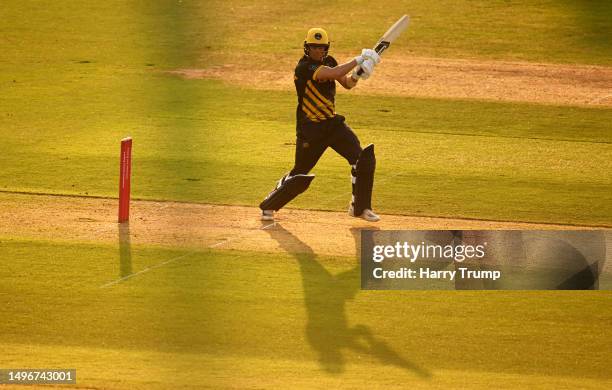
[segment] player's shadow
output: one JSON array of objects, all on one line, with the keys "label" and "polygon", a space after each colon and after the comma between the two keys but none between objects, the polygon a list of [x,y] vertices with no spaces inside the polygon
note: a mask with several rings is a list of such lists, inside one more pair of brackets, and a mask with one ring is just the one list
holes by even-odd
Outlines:
[{"label": "player's shadow", "polygon": [[[371,355],[384,364],[394,365],[426,378],[432,376],[429,372],[406,359],[393,350],[387,343],[374,335],[368,326],[362,325],[349,326],[345,306],[347,300],[354,298],[360,287],[360,268],[358,264],[348,271],[333,275],[317,261],[317,255],[310,247],[277,223],[272,229],[266,229],[272,238],[278,242],[283,249],[298,261],[301,272],[307,313],[306,338],[313,349],[317,352],[321,366],[329,373],[338,374],[344,371],[346,363],[343,350],[352,350],[361,354]],[[357,243],[360,239],[359,229],[351,229]]]}]

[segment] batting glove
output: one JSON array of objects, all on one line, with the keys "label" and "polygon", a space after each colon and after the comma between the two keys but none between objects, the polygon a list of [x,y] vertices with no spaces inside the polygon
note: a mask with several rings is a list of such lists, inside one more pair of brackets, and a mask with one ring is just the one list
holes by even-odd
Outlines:
[{"label": "batting glove", "polygon": [[[352,73],[351,77],[355,80],[363,79],[365,80],[369,78],[373,72],[374,70],[375,64],[371,59],[367,59],[363,61],[363,62],[360,66],[355,68]],[[360,76],[358,73],[361,68],[363,70]]]},{"label": "batting glove", "polygon": [[371,49],[363,49],[361,55],[363,57],[366,59],[370,59],[375,63],[373,64],[378,64],[381,60],[379,55],[375,50]]}]

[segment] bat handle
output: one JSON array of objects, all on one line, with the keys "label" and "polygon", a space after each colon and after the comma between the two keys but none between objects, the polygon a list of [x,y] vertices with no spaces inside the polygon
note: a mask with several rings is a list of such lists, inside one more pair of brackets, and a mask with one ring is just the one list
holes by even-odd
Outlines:
[{"label": "bat handle", "polygon": [[[374,49],[377,53],[377,54],[381,55],[389,46],[389,43],[387,42],[382,42],[378,44],[377,45]],[[364,73],[363,68],[359,67],[361,68],[357,71],[357,75],[360,76]]]}]

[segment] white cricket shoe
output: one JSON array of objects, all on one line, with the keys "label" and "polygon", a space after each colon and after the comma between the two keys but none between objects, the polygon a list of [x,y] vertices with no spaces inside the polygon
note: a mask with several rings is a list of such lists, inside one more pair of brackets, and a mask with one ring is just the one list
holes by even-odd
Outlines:
[{"label": "white cricket shoe", "polygon": [[261,219],[263,221],[274,221],[274,210],[262,210]]},{"label": "white cricket shoe", "polygon": [[349,205],[349,210],[348,212],[350,216],[355,217],[361,218],[366,220],[369,222],[378,222],[381,218],[370,209],[365,209],[361,215],[357,216],[355,216],[353,205]]}]

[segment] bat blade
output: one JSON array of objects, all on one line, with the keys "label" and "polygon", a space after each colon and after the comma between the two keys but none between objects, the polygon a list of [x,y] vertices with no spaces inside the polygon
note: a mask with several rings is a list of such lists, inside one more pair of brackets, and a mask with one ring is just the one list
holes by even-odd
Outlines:
[{"label": "bat blade", "polygon": [[[393,24],[382,37],[374,48],[375,51],[380,55],[389,47],[392,42],[396,40],[403,31],[408,27],[410,19],[408,15],[403,15],[400,19]],[[363,70],[364,69],[360,68],[357,73],[359,75],[363,74]]]},{"label": "bat blade", "polygon": [[409,20],[410,20],[408,15],[403,15],[399,20],[388,29],[382,37],[380,41],[385,41],[391,43],[398,38],[401,33],[407,28],[409,24]]}]

